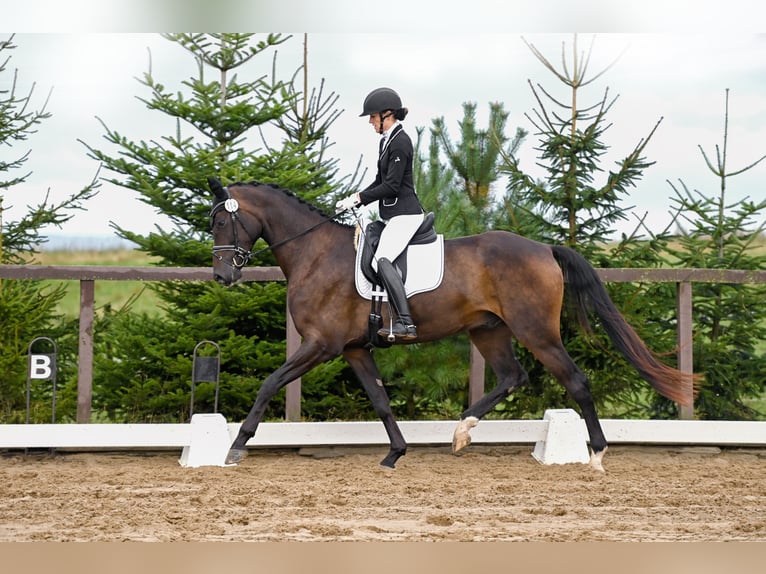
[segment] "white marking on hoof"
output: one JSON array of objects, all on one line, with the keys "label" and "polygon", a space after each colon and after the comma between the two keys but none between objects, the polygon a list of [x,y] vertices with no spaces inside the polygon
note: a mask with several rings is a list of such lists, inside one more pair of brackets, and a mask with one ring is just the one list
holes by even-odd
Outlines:
[{"label": "white marking on hoof", "polygon": [[602,461],[604,455],[608,449],[608,447],[598,453],[592,452],[590,459],[590,466],[594,469],[600,472],[605,472]]},{"label": "white marking on hoof", "polygon": [[453,437],[452,448],[454,454],[471,444],[470,429],[478,425],[479,419],[476,417],[471,416],[460,421],[454,433]]}]

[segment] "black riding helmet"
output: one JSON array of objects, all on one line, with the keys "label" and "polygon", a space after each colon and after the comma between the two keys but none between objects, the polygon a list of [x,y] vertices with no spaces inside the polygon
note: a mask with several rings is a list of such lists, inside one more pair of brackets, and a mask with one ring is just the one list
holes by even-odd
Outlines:
[{"label": "black riding helmet", "polygon": [[363,110],[359,117],[368,116],[375,113],[381,113],[387,110],[397,110],[402,108],[402,103],[398,94],[392,89],[383,87],[374,90],[368,94],[364,101]]},{"label": "black riding helmet", "polygon": [[406,116],[408,112],[407,108],[403,108],[401,99],[395,91],[389,88],[382,87],[374,90],[368,94],[364,101],[363,110],[359,117],[368,116],[378,112],[380,115],[380,125],[379,132],[382,133],[383,119],[389,115],[384,113],[389,110],[397,120],[403,120]]}]

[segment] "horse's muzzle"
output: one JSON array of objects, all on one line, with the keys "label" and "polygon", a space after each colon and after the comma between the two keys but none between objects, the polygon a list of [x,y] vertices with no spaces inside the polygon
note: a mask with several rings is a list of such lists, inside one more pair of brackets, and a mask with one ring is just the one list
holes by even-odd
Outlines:
[{"label": "horse's muzzle", "polygon": [[231,282],[226,278],[220,274],[217,273],[213,275],[216,282],[224,286],[229,286]]},{"label": "horse's muzzle", "polygon": [[241,278],[241,271],[238,269],[233,267],[229,267],[222,271],[214,271],[214,280],[220,284],[227,287],[232,285],[238,282]]}]

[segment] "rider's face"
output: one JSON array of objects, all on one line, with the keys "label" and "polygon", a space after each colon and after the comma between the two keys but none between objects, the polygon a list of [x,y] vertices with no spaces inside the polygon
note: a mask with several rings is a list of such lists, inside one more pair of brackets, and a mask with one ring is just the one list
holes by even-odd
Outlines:
[{"label": "rider's face", "polygon": [[386,112],[382,117],[383,120],[381,124],[381,113],[376,113],[370,114],[369,118],[369,122],[373,127],[377,133],[381,134],[390,127],[393,123],[393,114],[390,112]]}]

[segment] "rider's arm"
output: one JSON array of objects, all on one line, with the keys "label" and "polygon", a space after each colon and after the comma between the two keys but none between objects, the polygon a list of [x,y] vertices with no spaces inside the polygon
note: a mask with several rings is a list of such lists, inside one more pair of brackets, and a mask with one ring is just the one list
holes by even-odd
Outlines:
[{"label": "rider's arm", "polygon": [[411,148],[408,152],[407,141],[403,138],[397,138],[389,148],[385,159],[381,163],[376,181],[370,186],[359,193],[360,202],[365,205],[384,198],[396,198],[401,189],[408,162],[411,162]]}]

